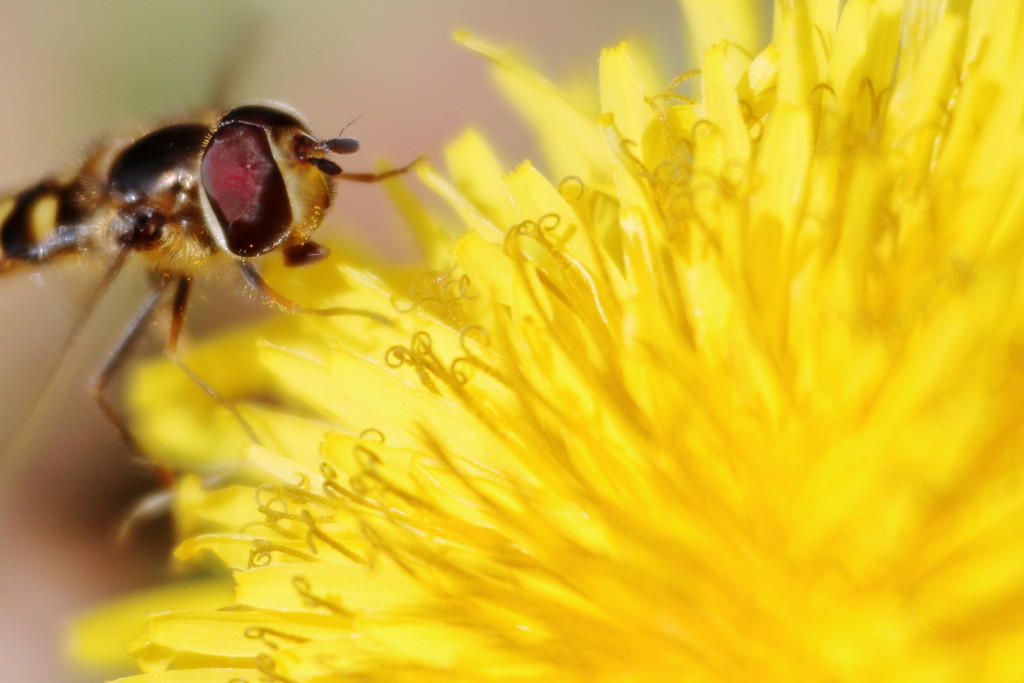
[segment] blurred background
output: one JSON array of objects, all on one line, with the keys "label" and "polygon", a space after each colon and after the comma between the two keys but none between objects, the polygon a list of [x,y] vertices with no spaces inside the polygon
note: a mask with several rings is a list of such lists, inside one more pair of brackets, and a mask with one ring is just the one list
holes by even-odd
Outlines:
[{"label": "blurred background", "polygon": [[[13,190],[75,163],[86,145],[108,130],[209,105],[214,99],[229,104],[256,97],[288,102],[305,115],[319,134],[329,137],[358,116],[346,133],[360,139],[363,151],[343,161],[347,171],[371,170],[381,158],[400,165],[426,152],[439,160],[442,146],[470,123],[484,129],[509,166],[536,154],[526,130],[490,84],[488,63],[451,42],[452,29],[464,28],[518,51],[553,80],[594,80],[600,48],[643,34],[670,75],[686,70],[679,12],[674,0],[559,0],[433,0],[426,2],[335,0],[278,2],[183,0],[161,3],[120,0],[98,3],[45,1],[4,5],[0,12],[0,149],[0,189]],[[74,320],[87,298],[96,273],[73,265],[59,264],[4,275],[0,280],[0,513],[0,648],[4,681],[92,681],[102,674],[74,672],[60,655],[67,620],[112,597],[159,582],[171,541],[160,523],[148,526],[140,537],[119,545],[115,531],[130,507],[152,484],[148,470],[135,461],[89,396],[88,383],[145,296],[145,280],[129,273],[93,313],[78,339],[66,344]],[[411,247],[379,186],[347,184],[324,229],[355,235],[395,258],[408,257]],[[238,306],[228,293],[199,295],[188,331],[199,336],[219,314],[215,305],[222,295]]]}]

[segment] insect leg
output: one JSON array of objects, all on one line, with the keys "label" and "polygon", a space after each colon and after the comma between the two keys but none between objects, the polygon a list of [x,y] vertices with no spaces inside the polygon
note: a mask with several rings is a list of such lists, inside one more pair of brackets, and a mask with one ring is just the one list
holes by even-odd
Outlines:
[{"label": "insect leg", "polygon": [[[92,382],[92,394],[108,419],[134,451],[142,452],[125,417],[107,396],[107,389],[111,381],[121,370],[165,298],[168,289],[174,280],[166,278],[158,284]],[[233,404],[222,396],[184,363],[177,354],[177,346],[184,320],[191,287],[191,279],[186,277],[177,278],[171,313],[171,325],[164,353],[190,377],[201,389],[229,411],[242,427],[251,441],[261,443],[253,429]]]},{"label": "insect leg", "polygon": [[177,354],[177,346],[183,324],[191,289],[192,281],[190,277],[183,276],[178,278],[172,305],[172,314],[169,334],[164,349],[164,354],[177,365],[208,395],[229,411],[246,433],[247,437],[254,443],[260,445],[261,441],[248,421],[243,417],[234,404],[224,397],[186,365]]},{"label": "insect leg", "polygon": [[[109,381],[121,368],[143,331],[162,302],[173,279],[165,276],[158,285],[102,369],[92,387],[97,399],[107,416],[134,450],[140,452],[136,441],[124,418],[104,396],[103,392]],[[191,278],[184,276],[177,278],[171,309],[170,328],[163,352],[206,393],[229,411],[238,422],[252,442],[261,443],[248,421],[241,415],[235,406],[201,378],[178,357],[177,348],[183,326],[192,284]],[[144,496],[126,517],[118,532],[118,538],[123,541],[141,524],[169,512],[175,495],[171,488]],[[203,479],[205,484],[216,484],[225,473]]]},{"label": "insect leg", "polygon": [[91,387],[94,398],[109,420],[132,449],[136,452],[141,452],[125,418],[106,395],[106,390],[110,382],[119,372],[151,321],[166,293],[167,283],[162,281],[154,290],[93,380]]},{"label": "insect leg", "polygon": [[391,320],[380,314],[372,311],[347,307],[309,308],[289,299],[272,288],[250,262],[244,261],[239,261],[239,266],[243,277],[247,284],[251,287],[269,303],[276,305],[289,313],[304,313],[331,316],[336,315],[357,315],[369,318],[383,324],[392,324]]},{"label": "insect leg", "polygon": [[353,173],[343,172],[337,175],[337,177],[354,182],[371,183],[378,182],[406,173],[416,165],[426,160],[426,156],[421,156],[404,166],[379,173]]}]

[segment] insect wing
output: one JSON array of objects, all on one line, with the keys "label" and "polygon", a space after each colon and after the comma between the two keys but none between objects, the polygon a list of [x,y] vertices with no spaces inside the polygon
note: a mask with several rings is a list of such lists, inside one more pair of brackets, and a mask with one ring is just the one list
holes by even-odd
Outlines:
[{"label": "insect wing", "polygon": [[5,379],[0,395],[0,493],[22,479],[19,473],[28,459],[59,450],[62,458],[75,458],[81,445],[78,441],[98,434],[105,438],[111,434],[89,392],[90,378],[116,340],[132,306],[130,276],[118,282],[100,307],[96,305],[106,275],[99,264],[63,263],[3,276],[5,291],[0,303],[0,332],[4,341],[3,358],[0,369]]}]

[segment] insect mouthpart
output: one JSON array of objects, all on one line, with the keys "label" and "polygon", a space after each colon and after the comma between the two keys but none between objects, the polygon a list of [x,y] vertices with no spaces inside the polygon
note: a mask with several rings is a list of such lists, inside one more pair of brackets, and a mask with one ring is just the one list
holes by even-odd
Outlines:
[{"label": "insect mouthpart", "polygon": [[341,167],[329,160],[322,158],[313,158],[308,160],[327,176],[336,176],[342,173]]}]

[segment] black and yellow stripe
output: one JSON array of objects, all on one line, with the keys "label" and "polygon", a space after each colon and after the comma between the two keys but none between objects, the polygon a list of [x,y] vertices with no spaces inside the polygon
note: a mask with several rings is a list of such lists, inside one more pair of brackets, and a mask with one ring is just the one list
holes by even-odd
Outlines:
[{"label": "black and yellow stripe", "polygon": [[62,183],[54,179],[46,179],[0,203],[0,270],[22,263],[43,263],[61,254],[77,250],[81,245],[80,225],[84,213],[79,207],[77,183]]}]

